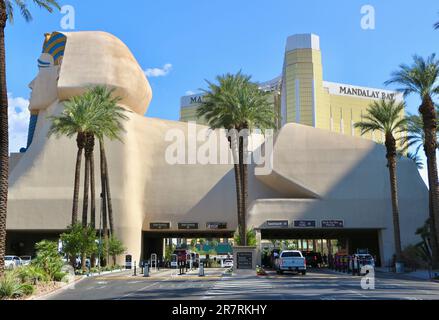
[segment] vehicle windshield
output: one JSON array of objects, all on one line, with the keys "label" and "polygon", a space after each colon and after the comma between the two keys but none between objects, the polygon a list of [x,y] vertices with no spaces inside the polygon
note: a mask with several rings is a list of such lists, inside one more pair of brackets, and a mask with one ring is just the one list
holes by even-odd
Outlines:
[{"label": "vehicle windshield", "polygon": [[301,257],[301,254],[298,252],[283,252],[281,255],[282,258],[289,257]]},{"label": "vehicle windshield", "polygon": [[13,260],[13,257],[9,256],[6,256],[5,259],[6,261],[10,261]]}]

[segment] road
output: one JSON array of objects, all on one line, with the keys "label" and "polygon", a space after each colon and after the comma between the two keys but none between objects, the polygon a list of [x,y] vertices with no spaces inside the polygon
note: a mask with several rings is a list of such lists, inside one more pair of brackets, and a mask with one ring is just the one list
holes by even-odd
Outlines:
[{"label": "road", "polygon": [[47,297],[48,300],[153,300],[157,299],[176,300],[233,300],[237,299],[250,300],[362,300],[366,299],[381,300],[434,300],[439,299],[439,283],[422,280],[417,280],[390,274],[377,273],[375,279],[375,290],[362,290],[361,285],[361,277],[342,274],[327,270],[319,270],[311,271],[305,276],[289,274],[279,275],[270,271],[267,277],[258,277],[249,272],[231,277],[222,276],[222,269],[207,271],[205,278],[200,278],[195,274],[180,276],[171,271],[161,271],[149,278],[137,277],[132,276],[131,272],[88,278],[78,283],[71,289],[67,289],[57,294]]}]

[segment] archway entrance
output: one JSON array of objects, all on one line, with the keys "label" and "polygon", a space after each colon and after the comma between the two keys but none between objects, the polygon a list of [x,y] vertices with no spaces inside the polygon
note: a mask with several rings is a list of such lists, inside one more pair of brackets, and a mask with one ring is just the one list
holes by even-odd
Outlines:
[{"label": "archway entrance", "polygon": [[217,231],[195,232],[149,232],[143,232],[142,243],[142,261],[148,261],[153,254],[157,254],[158,261],[160,261],[161,266],[169,266],[172,253],[177,249],[186,249],[192,253],[197,253],[204,258],[211,259],[216,265],[221,266],[220,260],[232,254],[231,249],[233,245],[233,240],[234,232],[230,231]]},{"label": "archway entrance", "polygon": [[310,230],[306,229],[273,229],[260,229],[260,238],[261,254],[274,249],[293,249],[303,251],[311,251],[320,253],[322,255],[334,254],[341,251],[351,254],[366,250],[369,254],[373,255],[377,266],[381,266],[380,248],[379,241],[379,229],[314,229]]}]

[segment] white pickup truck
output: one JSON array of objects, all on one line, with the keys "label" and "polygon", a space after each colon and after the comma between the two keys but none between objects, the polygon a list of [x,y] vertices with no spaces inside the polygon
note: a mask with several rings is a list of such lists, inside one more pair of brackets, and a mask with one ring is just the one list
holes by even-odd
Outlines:
[{"label": "white pickup truck", "polygon": [[301,252],[296,250],[288,250],[286,251],[282,251],[278,259],[276,259],[276,270],[278,274],[282,274],[285,271],[291,271],[299,273],[306,276],[306,260],[303,256]]}]

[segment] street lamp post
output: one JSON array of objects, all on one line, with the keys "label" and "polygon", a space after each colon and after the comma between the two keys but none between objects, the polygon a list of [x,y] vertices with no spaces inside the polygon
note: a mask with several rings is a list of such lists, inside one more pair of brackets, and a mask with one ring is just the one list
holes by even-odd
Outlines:
[{"label": "street lamp post", "polygon": [[99,271],[100,273],[101,265],[101,258],[102,240],[102,222],[103,204],[103,195],[101,192],[100,196],[101,200],[100,212],[99,225],[99,242],[98,255],[99,267]]}]

